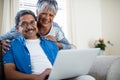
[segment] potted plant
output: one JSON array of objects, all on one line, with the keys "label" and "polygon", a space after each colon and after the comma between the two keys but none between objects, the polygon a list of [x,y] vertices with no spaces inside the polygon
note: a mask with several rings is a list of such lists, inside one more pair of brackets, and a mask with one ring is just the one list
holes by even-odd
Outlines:
[{"label": "potted plant", "polygon": [[103,38],[99,38],[99,39],[95,44],[95,48],[100,48],[101,50],[105,50],[106,44],[105,46],[104,39]]},{"label": "potted plant", "polygon": [[[94,45],[95,45],[95,48],[100,48],[101,50],[99,55],[103,55],[104,52],[107,46],[107,45],[114,46],[114,44],[113,43],[111,43],[111,41],[107,41],[107,43],[105,44],[104,39],[103,38],[99,38],[98,40],[95,41]],[[106,44],[108,44],[106,45]]]},{"label": "potted plant", "polygon": [[105,52],[106,44],[104,43],[104,39],[103,38],[98,38],[100,39],[95,42],[95,48],[100,48],[101,50],[100,55],[103,55],[104,50]]}]

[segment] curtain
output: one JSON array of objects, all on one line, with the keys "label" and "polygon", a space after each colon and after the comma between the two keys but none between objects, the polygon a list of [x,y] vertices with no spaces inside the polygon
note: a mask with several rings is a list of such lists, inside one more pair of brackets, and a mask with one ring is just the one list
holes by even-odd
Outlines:
[{"label": "curtain", "polygon": [[74,35],[72,34],[76,33],[74,31],[75,25],[73,29],[72,25],[73,27],[73,21],[72,23],[73,19],[73,16],[72,7],[73,9],[72,4],[72,0],[67,0],[66,2],[67,12],[66,10],[67,14],[66,12],[67,16],[67,33],[68,31],[67,35],[68,33],[67,37],[68,35],[68,39],[72,45],[73,43],[74,45],[74,40],[73,39]]},{"label": "curtain", "polygon": [[13,27],[14,23],[14,18],[16,14],[16,13],[19,9],[18,10],[19,6],[19,0],[3,0],[3,7],[2,11],[3,9],[2,13],[3,17],[2,15],[2,25],[0,30],[0,34],[3,34],[7,32]]}]

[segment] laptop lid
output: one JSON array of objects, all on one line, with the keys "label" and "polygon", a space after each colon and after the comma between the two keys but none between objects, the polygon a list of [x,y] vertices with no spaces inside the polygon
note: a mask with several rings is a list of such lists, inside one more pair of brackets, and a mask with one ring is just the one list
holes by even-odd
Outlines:
[{"label": "laptop lid", "polygon": [[59,51],[54,64],[51,72],[49,78],[48,76],[48,80],[54,80],[63,79],[70,78],[78,76],[87,74],[89,72],[90,68],[92,65],[92,64],[94,61],[100,50],[99,48],[90,48],[86,49],[78,49],[80,50],[75,49],[65,50],[61,50]]}]

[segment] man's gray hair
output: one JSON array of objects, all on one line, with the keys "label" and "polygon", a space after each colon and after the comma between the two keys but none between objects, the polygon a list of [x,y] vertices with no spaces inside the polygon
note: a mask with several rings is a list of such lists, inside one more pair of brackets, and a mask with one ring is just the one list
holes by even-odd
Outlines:
[{"label": "man's gray hair", "polygon": [[58,10],[58,5],[56,0],[38,0],[36,7],[37,5],[37,9],[39,13],[45,8],[49,10],[53,10],[55,14],[55,16]]},{"label": "man's gray hair", "polygon": [[36,22],[37,20],[37,19],[33,11],[29,10],[21,10],[18,12],[17,13],[15,17],[15,26],[17,26],[18,25],[20,21],[20,17],[24,15],[29,14],[33,16]]}]

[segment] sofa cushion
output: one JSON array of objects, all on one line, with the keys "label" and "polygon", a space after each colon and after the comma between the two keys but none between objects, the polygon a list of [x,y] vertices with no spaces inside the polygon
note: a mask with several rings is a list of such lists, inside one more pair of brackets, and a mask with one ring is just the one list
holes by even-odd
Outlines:
[{"label": "sofa cushion", "polygon": [[[117,59],[119,58],[116,56],[106,56],[102,55],[104,56],[98,56],[92,66],[89,72],[89,76],[90,75],[96,78],[96,80],[106,80],[106,79],[108,72],[109,69],[112,63]],[[114,79],[113,78],[113,80],[114,80]]]},{"label": "sofa cushion", "polygon": [[113,63],[108,71],[107,78],[107,80],[120,80],[120,58],[118,59]]}]

